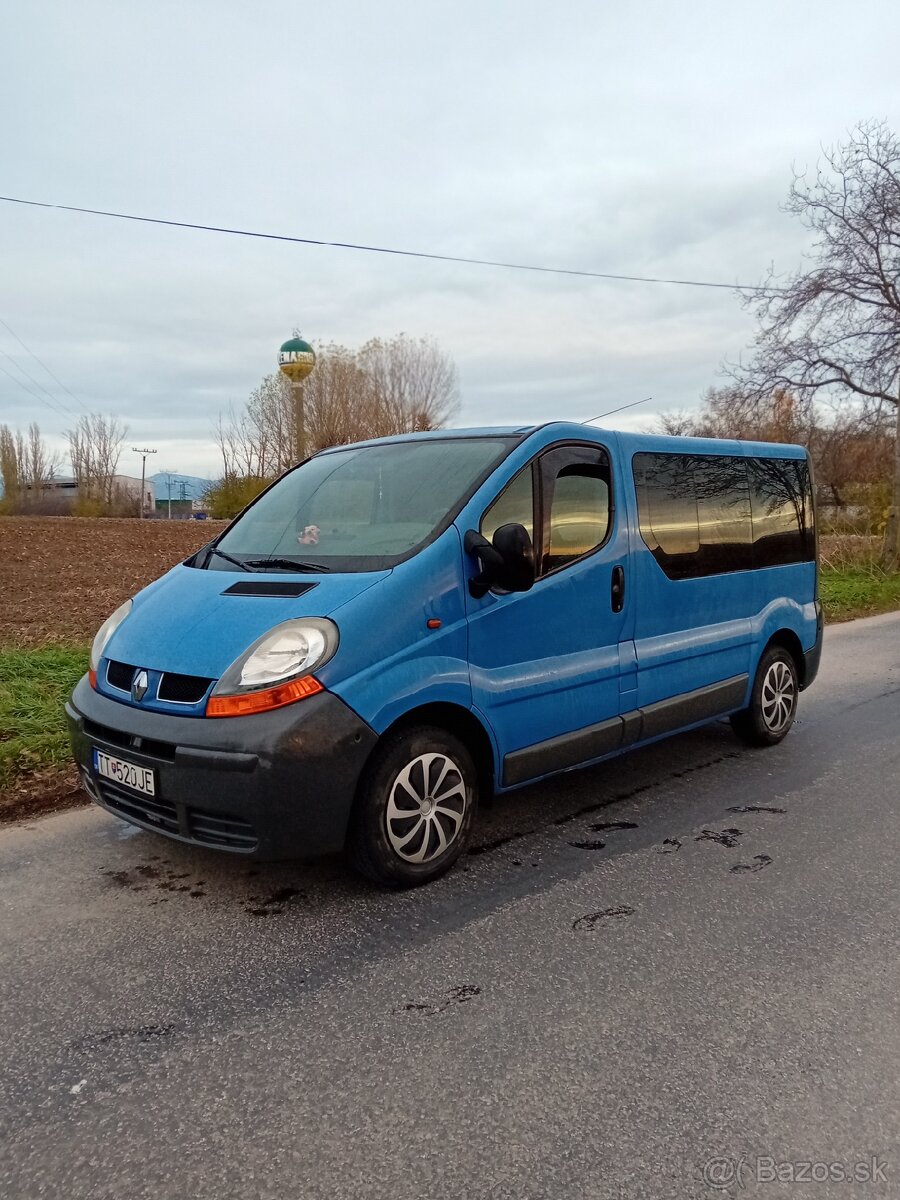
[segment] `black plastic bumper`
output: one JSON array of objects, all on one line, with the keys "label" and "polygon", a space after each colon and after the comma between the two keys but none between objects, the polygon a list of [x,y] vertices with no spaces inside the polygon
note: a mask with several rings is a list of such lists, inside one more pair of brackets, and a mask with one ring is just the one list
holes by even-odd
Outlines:
[{"label": "black plastic bumper", "polygon": [[804,668],[803,689],[805,690],[816,678],[820,664],[822,651],[824,622],[821,603],[817,601],[817,615],[816,640],[812,648],[804,653],[805,664]]},{"label": "black plastic bumper", "polygon": [[[76,687],[66,709],[73,749],[86,788],[96,803],[130,822],[190,843],[268,859],[309,857],[341,849],[360,773],[377,740],[376,733],[337,697],[326,692],[269,713],[233,718],[188,718],[148,712],[105,698],[91,688],[85,676]],[[138,765],[155,769],[156,793],[151,798],[99,776],[94,767],[93,748]]]}]

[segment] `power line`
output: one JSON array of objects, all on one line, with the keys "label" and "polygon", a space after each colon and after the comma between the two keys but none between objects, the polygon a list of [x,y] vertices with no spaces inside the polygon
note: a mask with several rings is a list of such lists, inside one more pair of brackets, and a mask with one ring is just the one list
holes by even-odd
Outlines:
[{"label": "power line", "polygon": [[[0,322],[22,347],[47,373],[57,384],[61,388],[87,412],[87,408],[77,395],[70,390],[54,373],[24,342],[1,316]],[[33,380],[43,391],[48,390],[40,384]]]},{"label": "power line", "polygon": [[652,277],[543,266],[531,264],[491,260],[346,242],[331,241],[142,216],[111,211],[0,196],[0,201],[27,206],[72,212],[164,226],[330,248],[346,249],[380,254],[521,271],[617,281],[698,287],[757,293],[779,292],[785,290],[780,288],[688,279]]},{"label": "power line", "polygon": [[[49,401],[43,396],[24,383],[0,364],[0,371],[32,397],[41,403],[50,408],[58,414],[67,417],[73,416],[70,412],[59,407],[53,402]],[[11,357],[4,352],[0,352],[21,371],[22,369]]]},{"label": "power line", "polygon": [[43,393],[43,398],[35,393],[36,397],[57,411],[66,415],[72,415],[70,410],[59,400],[42,384],[37,380],[11,355],[0,348],[0,354],[10,363],[36,387]]}]

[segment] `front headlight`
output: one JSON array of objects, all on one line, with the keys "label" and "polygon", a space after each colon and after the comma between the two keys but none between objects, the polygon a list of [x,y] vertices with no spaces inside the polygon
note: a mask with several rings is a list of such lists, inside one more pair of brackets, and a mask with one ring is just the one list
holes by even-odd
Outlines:
[{"label": "front headlight", "polygon": [[337,626],[331,620],[316,618],[299,618],[282,623],[265,634],[232,664],[219,680],[211,693],[206,710],[208,716],[244,715],[282,706],[323,689],[310,672],[330,661],[338,647],[339,637]]},{"label": "front headlight", "polygon": [[92,645],[90,657],[90,669],[92,676],[96,674],[105,649],[114,632],[131,612],[133,601],[129,599],[113,612],[109,618],[102,624],[95,637]]}]

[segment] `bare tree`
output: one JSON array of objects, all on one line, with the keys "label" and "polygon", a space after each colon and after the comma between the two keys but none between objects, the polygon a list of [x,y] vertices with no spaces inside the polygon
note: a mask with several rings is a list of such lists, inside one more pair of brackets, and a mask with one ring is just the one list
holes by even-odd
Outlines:
[{"label": "bare tree", "polygon": [[370,379],[360,366],[358,354],[344,346],[331,343],[318,354],[316,368],[305,382],[306,412],[309,450],[316,450],[377,436],[379,431],[373,387]]},{"label": "bare tree", "polygon": [[376,425],[380,434],[421,431],[442,427],[454,415],[458,407],[457,371],[452,361],[433,340],[422,338],[414,339],[402,333],[388,340],[371,339],[358,352],[358,364],[370,381],[373,392]]},{"label": "bare tree", "polygon": [[232,404],[225,415],[220,414],[214,426],[214,436],[223,462],[223,478],[228,479],[259,477],[260,449],[258,434],[248,416],[246,409],[242,412],[236,412]]},{"label": "bare tree", "polygon": [[127,427],[116,417],[108,417],[97,414],[89,414],[81,417],[73,429],[66,431],[72,467],[80,495],[86,498],[94,499],[105,505],[112,505],[115,500],[115,478],[123,443],[127,434]]},{"label": "bare tree", "polygon": [[892,505],[885,540],[885,562],[894,567],[900,565],[900,281],[900,141],[883,121],[856,125],[845,142],[826,153],[813,178],[795,173],[786,206],[815,236],[808,266],[783,281],[770,274],[763,289],[746,300],[760,322],[750,361],[734,368],[733,374],[743,390],[760,398],[780,388],[800,397],[827,391],[854,395],[871,413],[893,412],[895,432]]},{"label": "bare tree", "polygon": [[39,502],[50,481],[58,472],[60,464],[60,455],[48,448],[41,435],[39,427],[35,422],[28,426],[27,437],[18,430],[14,431],[5,425],[0,428],[0,475],[3,481],[4,496],[8,504],[18,509],[32,507]]},{"label": "bare tree", "polygon": [[30,423],[28,431],[28,438],[25,447],[25,479],[35,498],[40,497],[50,483],[57,475],[61,464],[60,453],[49,450],[41,435],[39,427],[36,423]]},{"label": "bare tree", "polygon": [[689,436],[811,444],[818,422],[818,411],[812,396],[796,396],[781,387],[766,395],[759,395],[736,386],[711,388],[704,394],[699,412],[669,414],[659,418],[663,432]]},{"label": "bare tree", "polygon": [[0,429],[0,477],[2,481],[5,501],[10,505],[14,505],[18,502],[24,483],[24,459],[25,455],[24,440],[21,433],[3,425]]}]

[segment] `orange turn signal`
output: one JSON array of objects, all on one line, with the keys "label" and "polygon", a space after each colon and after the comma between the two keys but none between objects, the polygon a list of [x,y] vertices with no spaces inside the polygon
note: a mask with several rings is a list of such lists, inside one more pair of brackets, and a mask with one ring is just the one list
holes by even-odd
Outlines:
[{"label": "orange turn signal", "polygon": [[92,689],[97,690],[97,672],[93,669],[89,669],[88,676],[89,680],[89,684]]},{"label": "orange turn signal", "polygon": [[206,710],[206,717],[232,717],[252,714],[267,711],[285,706],[324,690],[323,685],[314,677],[310,675],[263,690],[232,695],[211,696],[207,703]]}]

